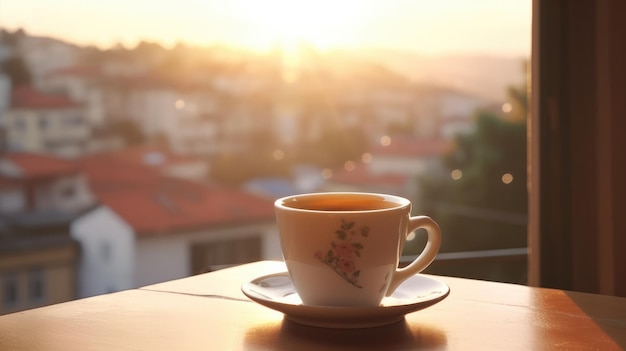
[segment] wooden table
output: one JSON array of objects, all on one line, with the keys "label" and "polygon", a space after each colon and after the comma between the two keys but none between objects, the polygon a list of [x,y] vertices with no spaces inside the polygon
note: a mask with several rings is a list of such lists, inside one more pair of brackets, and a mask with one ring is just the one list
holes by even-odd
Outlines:
[{"label": "wooden table", "polygon": [[250,301],[240,291],[240,284],[262,275],[286,270],[282,262],[265,261],[131,290],[0,316],[0,350],[297,350],[435,350],[439,349],[470,350],[617,350],[626,348],[626,298],[622,298],[448,277],[434,277],[450,285],[451,293],[446,299],[429,308],[407,315],[404,322],[371,329],[327,329],[304,326],[285,320],[282,314]]}]

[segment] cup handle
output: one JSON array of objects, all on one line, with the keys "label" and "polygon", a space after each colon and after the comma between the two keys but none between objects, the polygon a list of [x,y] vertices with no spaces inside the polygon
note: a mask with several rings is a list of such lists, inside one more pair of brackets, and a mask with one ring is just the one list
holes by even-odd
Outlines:
[{"label": "cup handle", "polygon": [[405,237],[409,234],[418,229],[423,228],[427,231],[428,237],[428,241],[424,249],[418,257],[406,267],[402,268],[397,268],[391,280],[386,296],[390,296],[404,280],[422,271],[432,263],[437,255],[441,245],[441,231],[437,223],[428,216],[416,216],[409,219],[408,231]]}]

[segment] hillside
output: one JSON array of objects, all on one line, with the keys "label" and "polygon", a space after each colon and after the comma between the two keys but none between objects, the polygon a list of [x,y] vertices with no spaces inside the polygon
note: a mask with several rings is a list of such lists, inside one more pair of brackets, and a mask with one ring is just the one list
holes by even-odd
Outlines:
[{"label": "hillside", "polygon": [[509,86],[523,84],[525,79],[524,64],[526,59],[522,57],[513,57],[482,55],[451,55],[429,56],[403,51],[371,49],[359,51],[343,51],[334,53],[348,57],[365,59],[382,63],[390,69],[407,77],[416,83],[426,83],[453,88],[483,97],[497,102],[506,98],[506,91]]}]

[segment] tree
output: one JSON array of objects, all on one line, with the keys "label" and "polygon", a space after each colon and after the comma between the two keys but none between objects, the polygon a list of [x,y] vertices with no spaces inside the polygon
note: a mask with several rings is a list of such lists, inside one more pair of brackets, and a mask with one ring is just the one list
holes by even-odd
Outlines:
[{"label": "tree", "polygon": [[117,135],[123,139],[125,145],[129,146],[142,144],[146,141],[146,137],[137,124],[133,121],[127,118],[117,120],[111,124],[111,129],[113,133]]},{"label": "tree", "polygon": [[12,32],[5,29],[0,29],[0,40],[10,47],[14,49],[18,47],[19,43],[23,38],[27,36],[27,33],[21,27]]},{"label": "tree", "polygon": [[30,71],[20,56],[14,56],[1,63],[0,71],[4,73],[8,76],[11,81],[11,84],[15,87],[23,85],[30,85],[31,81],[31,75]]},{"label": "tree", "polygon": [[509,89],[511,111],[505,113],[494,111],[481,111],[476,114],[476,127],[472,133],[458,136],[456,140],[456,147],[442,158],[445,177],[427,176],[420,179],[422,198],[415,202],[423,206],[422,210],[434,217],[447,237],[441,250],[450,251],[464,251],[519,247],[526,247],[526,227],[524,222],[527,211],[526,164],[526,93],[524,87]]},{"label": "tree", "polygon": [[[414,202],[422,207],[418,210],[434,218],[441,227],[443,235],[442,252],[470,251],[526,247],[527,243],[526,132],[526,89],[522,88],[509,88],[510,111],[506,113],[495,111],[481,111],[476,114],[476,126],[473,133],[458,136],[454,150],[442,157],[445,177],[431,175],[420,179],[421,198]],[[463,261],[459,264],[435,265],[428,268],[429,273],[520,283],[526,283],[526,264],[523,260],[511,261]],[[425,243],[424,237],[420,237],[406,246],[407,254],[417,253]]]},{"label": "tree", "polygon": [[329,126],[325,125],[318,139],[302,147],[301,157],[314,163],[321,167],[335,168],[343,166],[346,161],[356,161],[360,160],[362,154],[368,150],[368,142],[363,130],[357,127],[351,127]]}]

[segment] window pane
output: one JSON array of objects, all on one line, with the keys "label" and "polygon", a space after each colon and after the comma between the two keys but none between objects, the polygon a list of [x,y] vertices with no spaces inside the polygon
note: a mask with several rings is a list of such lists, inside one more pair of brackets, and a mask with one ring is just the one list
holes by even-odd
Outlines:
[{"label": "window pane", "polygon": [[224,267],[256,261],[261,259],[261,241],[259,237],[245,238],[204,243],[196,243],[192,245],[191,250],[192,272],[196,274],[210,271]]},{"label": "window pane", "polygon": [[11,308],[15,307],[18,303],[19,294],[18,289],[18,283],[17,274],[13,272],[9,272],[4,274],[2,278],[3,298],[3,304],[5,308]]},{"label": "window pane", "polygon": [[45,273],[43,269],[38,267],[30,270],[29,273],[29,300],[34,303],[40,303],[44,301],[46,293],[46,288]]},{"label": "window pane", "polygon": [[[259,259],[280,259],[280,252],[275,235],[272,201],[281,196],[297,193],[345,190],[390,193],[410,198],[416,214],[428,214],[442,226],[444,239],[440,255],[426,272],[524,283],[526,278],[526,154],[527,74],[531,37],[531,1],[465,0],[220,1],[145,2],[140,0],[96,2],[22,0],[4,3],[0,56],[10,60],[9,87],[31,86],[31,90],[13,89],[6,130],[9,150],[58,158],[36,163],[42,179],[63,178],[78,171],[87,182],[58,190],[65,195],[53,200],[25,192],[25,202],[51,203],[50,216],[79,207],[82,234],[76,236],[88,257],[80,260],[81,277],[104,276],[96,262],[110,262],[111,270],[101,288],[135,286],[141,278],[127,274],[159,257],[167,269],[153,271],[165,279]],[[425,243],[421,232],[410,235],[403,262],[418,254]],[[46,282],[32,278],[32,297],[46,294]],[[31,109],[48,118],[30,126]],[[87,214],[101,204],[111,213]],[[112,238],[111,244],[100,245],[101,237]]]}]

